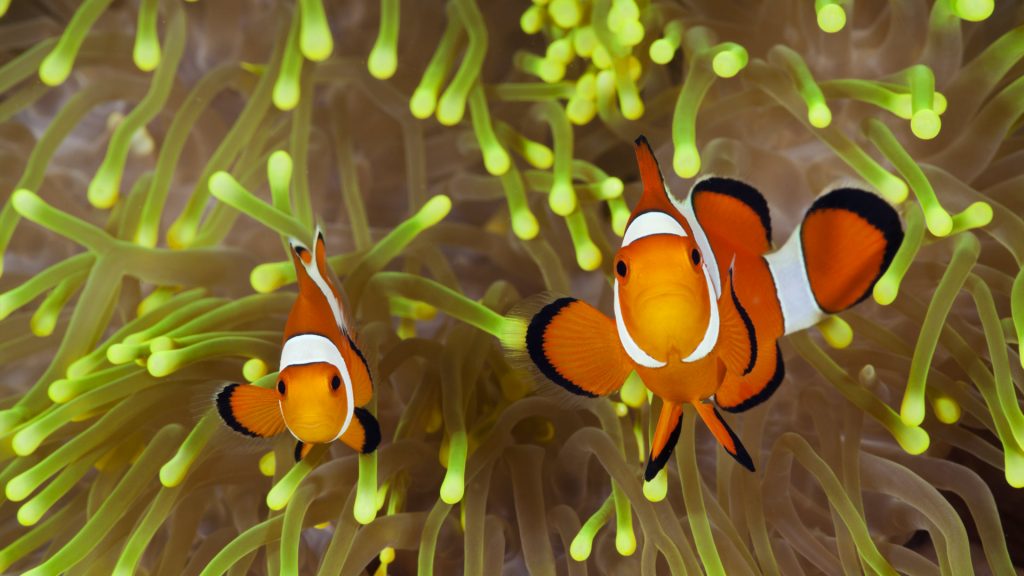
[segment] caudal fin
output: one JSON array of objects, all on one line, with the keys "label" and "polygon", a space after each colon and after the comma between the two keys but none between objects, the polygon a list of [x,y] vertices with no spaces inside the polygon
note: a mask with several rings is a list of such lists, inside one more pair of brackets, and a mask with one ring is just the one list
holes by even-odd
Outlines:
[{"label": "caudal fin", "polygon": [[786,334],[806,328],[820,321],[824,315],[840,312],[867,298],[876,282],[889,266],[903,239],[903,232],[899,217],[894,208],[877,195],[855,188],[841,188],[830,191],[818,198],[808,210],[798,230],[780,250],[767,258],[772,272],[783,314]]}]

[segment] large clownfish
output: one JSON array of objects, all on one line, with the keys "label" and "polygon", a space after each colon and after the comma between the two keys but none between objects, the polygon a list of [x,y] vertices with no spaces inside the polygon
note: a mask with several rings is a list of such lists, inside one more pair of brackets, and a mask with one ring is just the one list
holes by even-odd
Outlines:
[{"label": "large clownfish", "polygon": [[797,230],[780,249],[773,251],[768,206],[762,195],[749,185],[728,178],[708,177],[696,182],[686,202],[677,202],[668,192],[656,160],[644,136],[634,146],[644,191],[627,224],[622,244],[613,261],[614,321],[585,302],[567,296],[519,311],[527,320],[524,344],[530,362],[542,375],[573,393],[594,398],[617,391],[634,369],[650,390],[663,400],[644,477],[650,481],[666,463],[678,438],[684,404],[690,404],[726,451],[745,467],[754,470],[751,457],[715,407],[731,412],[743,412],[765,401],[779,387],[785,373],[778,341],[783,335],[802,330],[865,299],[889,265],[904,237],[898,214],[888,203],[872,193],[852,188],[833,189],[814,201]]},{"label": "large clownfish", "polygon": [[323,234],[318,229],[312,252],[294,238],[290,242],[299,288],[298,296],[290,312],[284,331],[278,382],[273,390],[250,385],[229,384],[216,395],[216,406],[223,421],[236,432],[253,437],[271,437],[287,429],[298,441],[295,450],[296,461],[305,456],[313,445],[339,440],[361,453],[372,453],[380,442],[380,429],[376,420],[364,407],[372,397],[372,383],[366,360],[357,346],[352,328],[346,320],[339,293],[327,271]]}]

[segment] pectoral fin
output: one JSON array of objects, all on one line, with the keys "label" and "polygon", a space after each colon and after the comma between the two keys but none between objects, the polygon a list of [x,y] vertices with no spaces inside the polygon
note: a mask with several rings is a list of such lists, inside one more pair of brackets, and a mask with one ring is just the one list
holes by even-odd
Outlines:
[{"label": "pectoral fin", "polygon": [[614,321],[587,303],[573,298],[564,297],[546,304],[528,316],[529,322],[525,338],[526,352],[534,367],[549,380],[575,394],[591,397],[609,394],[619,389],[633,368],[618,339]]},{"label": "pectoral fin", "polygon": [[341,441],[358,452],[364,454],[372,453],[379,445],[381,438],[379,423],[371,413],[363,408],[354,408],[354,416],[349,427],[341,437]]},{"label": "pectoral fin", "polygon": [[225,424],[237,432],[251,437],[269,437],[282,432],[286,427],[280,410],[278,396],[275,391],[251,385],[229,384],[216,395],[216,404],[218,412]]},{"label": "pectoral fin", "polygon": [[651,450],[644,476],[646,481],[651,481],[666,464],[678,439],[680,434],[682,414],[683,410],[681,405],[669,402],[665,402],[662,407],[651,445]]},{"label": "pectoral fin", "polygon": [[[757,361],[758,350],[754,324],[736,294],[733,283],[733,269],[730,267],[720,306],[721,328],[719,346],[719,354],[729,373],[740,377],[749,374],[753,369]],[[729,295],[727,301],[725,294]]]}]

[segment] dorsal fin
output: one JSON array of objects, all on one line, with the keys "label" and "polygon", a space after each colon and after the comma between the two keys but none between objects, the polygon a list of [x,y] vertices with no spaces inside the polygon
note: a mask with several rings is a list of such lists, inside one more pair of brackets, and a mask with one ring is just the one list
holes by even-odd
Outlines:
[{"label": "dorsal fin", "polygon": [[337,326],[342,332],[346,332],[346,326],[339,294],[326,273],[326,264],[324,243],[322,234],[318,227],[313,252],[309,251],[302,243],[295,239],[289,240],[292,248],[300,290],[307,294],[320,295],[328,306],[336,322]]},{"label": "dorsal fin", "polygon": [[657,160],[646,138],[640,135],[635,142],[635,152],[643,190],[641,198],[633,210],[631,217],[631,221],[642,213],[654,211],[667,213],[680,222],[684,221],[671,199]]}]

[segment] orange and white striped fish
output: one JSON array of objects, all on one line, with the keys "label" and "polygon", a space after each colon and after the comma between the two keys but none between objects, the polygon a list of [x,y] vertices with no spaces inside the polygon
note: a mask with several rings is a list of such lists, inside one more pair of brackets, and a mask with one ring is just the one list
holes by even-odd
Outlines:
[{"label": "orange and white striped fish", "polygon": [[361,453],[374,452],[381,438],[378,422],[364,407],[370,400],[374,389],[366,360],[356,344],[355,336],[345,317],[339,292],[327,272],[324,239],[318,228],[312,252],[296,239],[289,240],[300,291],[285,325],[277,386],[272,390],[251,385],[229,384],[216,395],[216,404],[221,418],[233,430],[251,437],[271,437],[287,429],[298,441],[295,451],[296,461],[305,456],[313,445],[339,440]]},{"label": "orange and white striped fish", "polygon": [[747,184],[727,178],[709,177],[696,182],[686,202],[677,202],[668,192],[652,150],[641,135],[635,147],[643,188],[642,197],[633,211],[614,261],[614,321],[584,301],[568,297],[549,301],[522,314],[528,319],[524,347],[534,367],[551,381],[576,394],[593,397],[610,394],[635,370],[649,389],[664,400],[644,476],[649,481],[664,466],[678,438],[683,406],[690,403],[724,449],[746,468],[753,470],[752,458],[715,407],[731,412],[742,412],[765,401],[779,386],[785,373],[778,341],[783,335],[802,330],[865,299],[889,265],[904,237],[899,216],[891,206],[874,194],[852,188],[833,189],[815,200],[798,228],[781,248],[773,252],[768,204],[760,193]]}]

